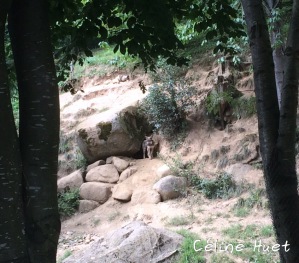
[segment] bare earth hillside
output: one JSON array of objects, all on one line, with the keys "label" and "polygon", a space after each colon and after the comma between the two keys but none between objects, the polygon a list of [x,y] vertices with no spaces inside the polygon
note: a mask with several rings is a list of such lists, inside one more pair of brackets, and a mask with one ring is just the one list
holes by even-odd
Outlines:
[{"label": "bare earth hillside", "polygon": [[[229,199],[208,199],[196,189],[189,187],[186,196],[156,204],[137,204],[133,205],[129,202],[125,203],[115,200],[111,197],[107,202],[88,213],[78,213],[62,222],[62,228],[57,258],[61,259],[66,253],[71,253],[82,248],[103,236],[107,233],[134,220],[140,220],[152,226],[166,228],[172,230],[186,229],[199,235],[202,240],[229,240],[237,242],[241,233],[246,232],[246,227],[251,226],[256,236],[248,235],[243,237],[242,242],[248,242],[260,239],[271,245],[275,243],[273,234],[264,235],[258,232],[262,229],[271,229],[271,221],[264,194],[258,195],[258,190],[263,188],[262,170],[258,169],[259,158],[258,154],[257,121],[255,117],[244,119],[234,119],[233,123],[227,126],[225,130],[220,130],[211,125],[200,107],[202,100],[212,86],[206,81],[211,69],[204,70],[195,64],[186,75],[193,76],[193,82],[199,92],[198,109],[193,112],[188,120],[189,124],[187,136],[181,146],[175,150],[171,150],[170,144],[162,139],[160,143],[160,154],[165,157],[181,158],[183,162],[191,162],[200,177],[205,178],[214,178],[219,171],[226,171],[232,174],[238,185],[245,184],[249,189]],[[136,104],[145,97],[147,93],[143,94],[138,85],[138,81],[143,80],[146,85],[150,83],[145,75],[139,75],[132,80],[118,83],[117,76],[101,79],[85,80],[84,93],[80,92],[75,95],[61,94],[61,128],[63,136],[73,138],[75,130],[85,122],[92,122],[95,115],[105,112],[116,112],[125,107]],[[135,160],[138,171],[129,178],[142,187],[150,189],[158,179],[156,171],[165,163],[156,156],[153,160],[145,159],[139,159]],[[250,256],[237,256],[230,253],[206,252],[207,262],[274,262],[272,257],[266,255],[269,261],[255,260]],[[244,200],[252,200],[256,193],[256,199],[246,213],[235,207]],[[251,82],[243,78],[240,88],[247,94],[252,94],[252,87],[241,87],[243,82],[245,86]],[[62,165],[58,177],[66,176],[73,169]],[[59,160],[64,164],[74,158],[74,152],[71,158],[62,153]],[[227,229],[236,230],[235,236],[230,236]],[[245,156],[241,156],[246,149],[251,152]],[[75,141],[70,142],[74,145]]]}]

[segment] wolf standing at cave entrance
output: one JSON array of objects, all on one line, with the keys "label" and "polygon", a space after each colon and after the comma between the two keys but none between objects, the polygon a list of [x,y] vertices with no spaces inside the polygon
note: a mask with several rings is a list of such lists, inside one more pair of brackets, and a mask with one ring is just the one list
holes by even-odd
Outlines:
[{"label": "wolf standing at cave entrance", "polygon": [[150,160],[151,159],[153,158],[153,154],[155,145],[153,138],[152,140],[153,136],[153,135],[149,136],[145,136],[145,140],[144,140],[142,145],[143,151],[143,159],[145,159],[145,154],[147,150],[147,154]]}]

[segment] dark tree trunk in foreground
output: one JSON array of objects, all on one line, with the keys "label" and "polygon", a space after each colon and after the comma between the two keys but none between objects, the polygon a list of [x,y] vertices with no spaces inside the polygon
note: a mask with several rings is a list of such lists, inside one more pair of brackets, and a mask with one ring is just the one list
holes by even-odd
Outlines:
[{"label": "dark tree trunk in foreground", "polygon": [[47,1],[39,0],[18,0],[13,2],[12,9],[9,19],[9,25],[17,74],[20,103],[20,126],[19,130],[21,157],[23,165],[24,183],[25,221],[25,227],[30,263],[55,262],[57,245],[60,229],[60,223],[57,205],[57,170],[59,135],[59,98],[50,38],[50,34],[47,14]]},{"label": "dark tree trunk in foreground", "polygon": [[255,92],[256,93],[260,143],[264,169],[264,174],[274,228],[277,236],[277,242],[282,245],[291,244],[286,247],[281,247],[280,252],[280,258],[281,262],[294,263],[299,263],[299,199],[297,191],[297,181],[295,159],[295,141],[296,119],[298,89],[298,57],[299,31],[299,11],[298,0],[294,0],[292,19],[286,51],[286,55],[284,71],[284,79],[282,93],[281,109],[279,111],[276,89],[274,67],[269,35],[261,0],[252,0],[250,1],[242,0],[247,25],[254,70]]},{"label": "dark tree trunk in foreground", "polygon": [[9,13],[9,27],[17,73],[20,102],[20,117],[19,140],[18,140],[11,107],[4,56],[4,28],[9,1],[0,1],[0,150],[0,215],[0,262],[45,263],[56,263],[56,253],[60,227],[59,215],[57,205],[57,170],[59,135],[59,103],[58,90],[52,53],[48,20],[47,0],[19,0],[13,1]]},{"label": "dark tree trunk in foreground", "polygon": [[10,93],[8,85],[8,78],[6,69],[4,49],[4,33],[7,14],[11,1],[0,1],[0,87],[0,219],[0,262],[28,262],[26,259],[27,255],[26,246],[26,242],[24,234],[21,188],[22,184],[20,154],[17,135],[10,98]]}]

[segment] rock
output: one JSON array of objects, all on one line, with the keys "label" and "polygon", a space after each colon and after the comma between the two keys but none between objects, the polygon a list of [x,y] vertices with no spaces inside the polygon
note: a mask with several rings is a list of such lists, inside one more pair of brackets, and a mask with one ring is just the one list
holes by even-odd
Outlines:
[{"label": "rock", "polygon": [[226,155],[221,157],[218,159],[216,166],[218,170],[219,168],[219,170],[222,169],[228,165],[229,163],[228,157]]},{"label": "rock", "polygon": [[99,160],[87,166],[86,172],[88,172],[92,169],[98,166],[106,164],[104,160]]},{"label": "rock", "polygon": [[153,189],[157,191],[160,194],[163,201],[176,198],[185,194],[187,185],[187,181],[186,178],[182,177],[178,177],[170,175],[161,179],[156,183],[154,184]]},{"label": "rock", "polygon": [[113,188],[113,192],[112,197],[117,200],[124,201],[130,201],[131,199],[132,193],[133,191],[127,185],[123,184],[118,184]]},{"label": "rock", "polygon": [[255,169],[253,166],[246,164],[241,163],[237,163],[229,166],[224,169],[224,171],[232,175],[233,180],[237,182],[235,183],[241,184],[243,183],[252,184],[258,187],[263,187],[264,185],[263,171]]},{"label": "rock", "polygon": [[121,173],[119,178],[118,183],[120,183],[124,181],[137,171],[137,167],[133,167],[135,166],[131,167],[130,167],[125,170]]},{"label": "rock", "polygon": [[99,206],[99,203],[95,201],[89,200],[80,200],[79,203],[79,209],[78,209],[80,213],[85,213],[90,211],[94,209]]},{"label": "rock", "polygon": [[237,148],[234,155],[234,159],[238,162],[247,163],[249,163],[259,157],[259,147],[258,136],[255,134],[247,134],[244,138],[239,141]]},{"label": "rock", "polygon": [[[97,114],[91,116],[79,125],[76,134],[78,145],[85,158],[90,163],[100,159],[105,159],[110,156],[117,156],[121,155],[126,156],[132,156],[138,152],[142,143],[142,135],[146,133],[145,129],[149,126],[146,124],[145,119],[140,118],[140,114],[137,113],[137,107],[130,106],[118,112],[110,110]],[[139,128],[142,127],[142,132]]]},{"label": "rock", "polygon": [[94,168],[91,169],[86,175],[86,181],[91,182],[99,182],[112,183],[116,183],[119,179],[119,174],[117,170],[114,165],[110,164],[106,164],[104,165],[98,166]]},{"label": "rock", "polygon": [[117,157],[113,157],[112,159],[112,163],[113,163],[117,170],[117,171],[121,173],[122,172],[129,166],[129,162],[127,162],[127,161]]},{"label": "rock", "polygon": [[107,235],[104,239],[100,239],[92,243],[80,251],[74,253],[63,261],[63,263],[90,263],[94,262],[107,263],[116,262],[114,263],[131,262],[142,263],[151,262],[156,263],[160,262],[167,263],[176,262],[181,245],[183,241],[183,237],[176,233],[163,229],[153,228],[140,221],[134,221],[123,227],[114,231],[114,232]]},{"label": "rock", "polygon": [[113,156],[111,156],[106,159],[106,164],[112,164],[112,162]]},{"label": "rock", "polygon": [[114,158],[116,157],[126,161],[129,162],[129,166],[130,164],[131,166],[132,158],[125,156],[111,156],[107,158],[106,161],[107,164],[112,164],[113,162],[113,158]]},{"label": "rock", "polygon": [[63,191],[67,188],[73,189],[76,188],[81,188],[79,187],[83,184],[83,180],[82,169],[80,169],[62,178],[57,181],[58,191],[59,192]]},{"label": "rock", "polygon": [[109,198],[111,195],[111,189],[113,186],[114,185],[102,183],[98,182],[88,182],[83,184],[82,184],[80,188],[80,195],[81,199],[92,200],[97,202],[101,204],[105,203]]},{"label": "rock", "polygon": [[166,176],[171,175],[172,171],[171,173],[171,170],[168,165],[165,164],[163,165],[157,169],[156,173],[159,179],[160,179]]},{"label": "rock", "polygon": [[131,202],[133,205],[138,204],[142,204],[146,203],[151,204],[156,204],[160,202],[161,202],[161,198],[160,194],[156,191],[151,189],[148,190],[144,189],[145,190],[141,189],[142,190],[137,190],[133,192],[133,194],[131,198]]}]

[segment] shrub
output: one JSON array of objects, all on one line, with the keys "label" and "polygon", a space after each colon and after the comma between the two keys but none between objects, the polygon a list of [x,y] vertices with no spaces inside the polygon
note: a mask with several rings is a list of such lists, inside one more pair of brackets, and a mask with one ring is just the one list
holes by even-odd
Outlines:
[{"label": "shrub", "polygon": [[61,216],[70,216],[74,214],[79,205],[79,189],[69,189],[71,190],[66,190],[66,191],[62,193],[58,193],[58,206],[59,212]]},{"label": "shrub", "polygon": [[192,183],[192,178],[196,178],[195,173],[193,169],[193,164],[190,162],[184,163],[180,156],[178,154],[174,157],[169,156],[171,157],[166,158],[160,155],[160,157],[164,162],[170,169],[173,175],[176,176],[185,177],[188,181],[188,182]]},{"label": "shrub", "polygon": [[256,98],[252,96],[248,98],[245,97],[241,97],[232,101],[233,114],[239,119],[242,118],[246,118],[256,114]]},{"label": "shrub", "polygon": [[233,100],[233,93],[232,89],[230,89],[226,91],[220,93],[213,89],[206,98],[205,102],[205,106],[208,116],[214,119],[219,118],[219,106],[222,101],[225,101],[231,104]]},{"label": "shrub", "polygon": [[196,93],[195,88],[186,84],[187,83],[182,81],[178,82],[170,80],[159,85],[154,85],[149,89],[149,93],[142,103],[142,107],[143,111],[148,118],[149,122],[167,138],[171,138],[176,134],[181,132],[185,130],[186,126],[186,117],[191,107],[195,105],[193,98]]},{"label": "shrub", "polygon": [[216,179],[204,179],[198,180],[197,178],[197,187],[204,195],[206,197],[210,199],[220,198],[224,198],[226,199],[232,197],[237,188],[235,181],[232,178],[230,174],[224,172],[224,173],[219,174]]}]

